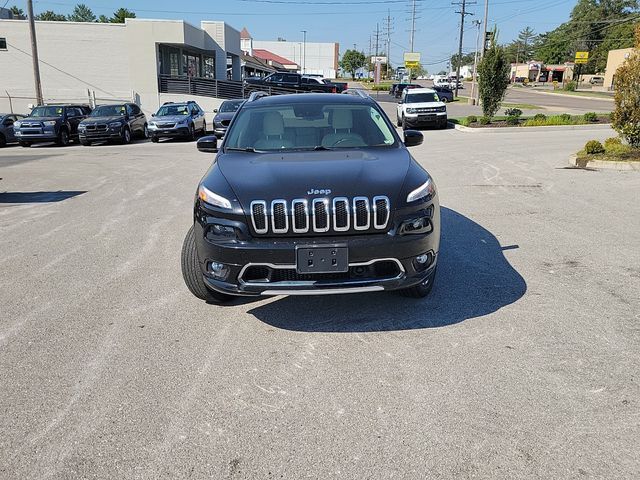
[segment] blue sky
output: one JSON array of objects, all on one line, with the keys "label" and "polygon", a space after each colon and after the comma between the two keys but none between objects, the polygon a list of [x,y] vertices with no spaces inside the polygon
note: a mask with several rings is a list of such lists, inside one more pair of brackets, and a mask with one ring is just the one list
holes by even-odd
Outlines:
[{"label": "blue sky", "polygon": [[[369,35],[374,33],[378,22],[382,31],[389,10],[392,18],[391,59],[394,65],[401,63],[403,51],[408,51],[409,37],[411,0],[207,0],[178,1],[174,0],[131,0],[127,2],[100,0],[83,0],[98,15],[108,15],[121,6],[134,10],[138,17],[183,19],[196,25],[202,20],[223,20],[239,30],[245,25],[255,39],[272,40],[282,37],[290,41],[302,41],[302,30],[307,30],[307,41],[339,42],[341,53],[355,45],[369,54]],[[457,51],[460,15],[455,13],[459,6],[453,6],[450,0],[417,0],[418,18],[416,22],[415,50],[421,52],[423,64],[432,74],[446,66],[446,59]],[[489,25],[497,24],[501,43],[512,40],[523,27],[530,26],[538,33],[548,31],[567,20],[576,0],[490,0]],[[466,17],[464,51],[469,52],[475,50],[476,30],[470,23],[475,19],[482,20],[484,12],[484,0],[476,0],[476,4],[469,6],[467,10],[475,14]],[[60,13],[69,13],[77,2],[72,0],[34,1],[34,11],[53,10]],[[16,4],[25,9],[23,0],[9,0],[8,5]]]}]

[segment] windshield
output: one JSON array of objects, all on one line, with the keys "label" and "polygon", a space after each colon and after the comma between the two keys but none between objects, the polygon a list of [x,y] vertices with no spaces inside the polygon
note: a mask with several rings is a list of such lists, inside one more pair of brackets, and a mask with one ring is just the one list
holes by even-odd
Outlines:
[{"label": "windshield", "polygon": [[225,142],[225,149],[231,149],[267,151],[329,149],[380,147],[395,145],[396,141],[391,129],[380,111],[373,106],[357,104],[346,104],[296,103],[296,104],[255,107],[240,110],[231,126]]},{"label": "windshield", "polygon": [[157,111],[156,116],[167,116],[184,115],[184,116],[188,115],[188,105],[164,105]]},{"label": "windshield", "polygon": [[63,107],[59,106],[40,106],[34,108],[31,112],[30,117],[52,117],[61,116],[63,113]]},{"label": "windshield", "polygon": [[126,109],[124,105],[105,105],[96,107],[91,113],[90,116],[93,117],[99,117],[120,116],[124,116],[126,112]]},{"label": "windshield", "polygon": [[220,114],[221,113],[228,113],[237,111],[240,106],[244,101],[245,100],[236,100],[232,101],[226,101],[222,103],[219,109]]},{"label": "windshield", "polygon": [[421,103],[438,102],[440,97],[435,93],[420,93],[416,94],[411,94],[407,95],[405,103]]}]

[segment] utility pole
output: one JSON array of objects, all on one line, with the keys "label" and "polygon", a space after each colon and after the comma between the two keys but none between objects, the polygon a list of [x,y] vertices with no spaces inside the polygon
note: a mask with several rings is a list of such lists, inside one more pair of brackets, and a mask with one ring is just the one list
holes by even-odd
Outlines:
[{"label": "utility pole", "polygon": [[386,19],[386,51],[387,61],[386,65],[387,79],[390,78],[389,72],[390,68],[390,59],[391,37],[392,30],[391,27],[391,21],[392,19],[390,15],[390,8],[388,11],[388,15]]},{"label": "utility pole", "polygon": [[476,94],[478,93],[477,84],[477,69],[479,50],[480,28],[482,24],[479,20],[475,20],[471,23],[477,27],[476,48],[474,58],[474,65],[472,75],[472,86],[470,103],[473,105],[477,104]]},{"label": "utility pole", "polygon": [[[463,39],[464,29],[465,15],[472,15],[472,13],[466,11],[467,2],[466,0],[462,0],[461,4],[453,2],[454,5],[461,5],[461,11],[455,13],[460,13],[461,17],[459,39],[459,44],[457,64],[456,71],[456,82],[455,95],[457,99],[459,90],[459,83],[460,71],[462,60]],[[475,2],[470,4],[475,4]]]},{"label": "utility pole", "polygon": [[488,14],[489,0],[485,0],[484,15],[484,23],[483,21],[484,27],[483,46],[482,51],[481,58],[483,58],[486,50],[486,40],[488,29]]},{"label": "utility pole", "polygon": [[301,31],[303,34],[303,66],[302,70],[304,75],[306,72],[306,38],[307,30],[301,30]]},{"label": "utility pole", "polygon": [[37,104],[40,105],[44,103],[43,98],[39,67],[39,63],[35,25],[32,0],[27,0],[27,10],[28,14],[31,43],[33,68],[35,91]]},{"label": "utility pole", "polygon": [[[416,10],[416,0],[413,0],[412,3],[411,29],[410,32],[410,52],[414,52],[414,42],[415,32]],[[412,70],[410,67],[408,70],[409,84],[411,84],[412,80]]]}]

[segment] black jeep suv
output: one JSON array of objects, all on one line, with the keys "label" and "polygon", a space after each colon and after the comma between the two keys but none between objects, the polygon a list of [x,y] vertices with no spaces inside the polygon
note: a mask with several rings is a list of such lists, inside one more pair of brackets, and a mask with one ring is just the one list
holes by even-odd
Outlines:
[{"label": "black jeep suv", "polygon": [[49,104],[34,107],[27,117],[14,123],[14,133],[21,146],[28,147],[35,143],[54,142],[58,145],[65,146],[69,144],[72,139],[77,139],[78,135],[77,129],[80,122],[91,112],[91,108],[86,105],[64,104]]},{"label": "black jeep suv", "polygon": [[130,143],[134,135],[140,138],[148,138],[149,132],[146,117],[139,107],[135,104],[131,103],[124,104],[104,105],[97,106],[86,119],[81,122],[78,127],[79,138],[82,145],[88,146],[95,142],[113,141],[124,144]]},{"label": "black jeep suv", "polygon": [[440,208],[434,180],[413,158],[406,147],[421,144],[423,137],[419,131],[405,130],[401,139],[380,106],[366,95],[302,94],[266,97],[254,94],[238,110],[220,147],[214,136],[204,137],[198,142],[199,150],[217,152],[216,158],[198,186],[194,208],[194,224],[187,234],[182,251],[182,269],[185,282],[195,296],[212,303],[224,302],[234,295],[326,294],[400,290],[409,296],[420,297],[427,295],[433,286],[440,241]]}]

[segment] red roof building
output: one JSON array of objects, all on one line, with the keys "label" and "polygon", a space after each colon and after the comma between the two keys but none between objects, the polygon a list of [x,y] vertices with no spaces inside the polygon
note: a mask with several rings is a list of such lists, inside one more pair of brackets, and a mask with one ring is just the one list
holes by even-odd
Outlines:
[{"label": "red roof building", "polygon": [[253,49],[253,56],[260,59],[264,61],[268,64],[275,67],[281,64],[284,69],[289,70],[296,71],[300,69],[300,66],[294,62],[285,58],[275,54],[267,50],[261,49]]}]

